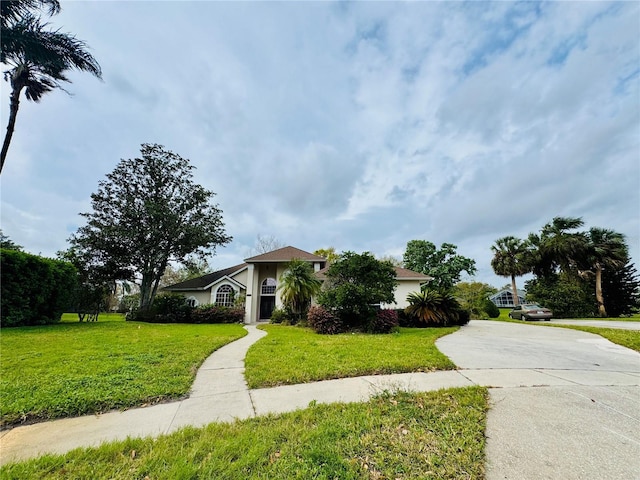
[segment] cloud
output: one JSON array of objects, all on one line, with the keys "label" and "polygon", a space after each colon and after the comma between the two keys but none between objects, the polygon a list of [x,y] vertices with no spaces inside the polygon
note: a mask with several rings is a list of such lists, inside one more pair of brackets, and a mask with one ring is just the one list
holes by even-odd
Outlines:
[{"label": "cloud", "polygon": [[640,162],[638,93],[640,51],[637,3],[431,2],[293,3],[147,2],[70,2],[55,20],[87,42],[104,69],[104,82],[74,72],[71,97],[54,91],[36,105],[23,101],[9,159],[2,176],[2,227],[13,240],[31,250],[50,254],[61,248],[99,182],[121,159],[138,156],[140,142],[157,142],[194,162],[197,181],[214,191],[234,243],[219,250],[212,263],[221,268],[245,258],[257,234],[268,234],[304,249],[327,247],[400,255],[411,238],[458,244],[460,254],[477,258],[480,279],[502,285],[489,266],[491,243],[503,235],[525,236],[557,215],[582,216],[590,224],[617,229],[628,236],[634,259],[640,258]]}]

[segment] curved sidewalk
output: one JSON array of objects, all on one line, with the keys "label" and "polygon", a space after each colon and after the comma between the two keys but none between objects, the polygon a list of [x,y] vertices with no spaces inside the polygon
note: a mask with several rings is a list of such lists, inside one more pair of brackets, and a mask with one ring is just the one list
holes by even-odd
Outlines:
[{"label": "curved sidewalk", "polygon": [[[248,390],[244,377],[244,358],[249,347],[267,333],[247,325],[248,335],[215,351],[199,369],[189,397],[185,400],[148,407],[34,424],[3,432],[0,442],[0,464],[25,459],[45,453],[62,453],[78,447],[96,446],[106,441],[121,440],[127,437],[154,436],[171,432],[186,425],[201,426],[217,421],[231,421],[269,413],[279,413],[307,407],[310,402],[344,402],[363,401],[384,390],[430,391],[445,388],[478,385],[502,388],[492,391],[493,406],[489,416],[487,457],[490,467],[486,478],[530,478],[525,476],[505,477],[490,466],[500,462],[500,452],[490,448],[501,438],[511,442],[509,426],[514,417],[525,416],[537,430],[536,418],[522,413],[523,402],[557,401],[567,387],[588,397],[594,389],[611,392],[615,387],[626,391],[629,404],[633,406],[640,386],[640,355],[588,333],[563,329],[582,342],[621,359],[622,363],[612,363],[608,369],[575,363],[559,369],[542,363],[480,362],[474,369],[473,350],[491,348],[489,339],[494,336],[486,324],[474,322],[469,326],[438,341],[438,347],[464,370],[356,377],[254,390]],[[520,402],[511,403],[511,410],[501,407],[499,397],[515,391]],[[536,328],[503,323],[508,332],[516,328],[529,328],[537,330],[561,330]],[[628,436],[631,448],[635,448],[633,432]],[[607,402],[598,402],[599,408],[608,408]],[[638,418],[629,419],[631,427]],[[494,358],[492,352],[487,352],[488,358]]]}]

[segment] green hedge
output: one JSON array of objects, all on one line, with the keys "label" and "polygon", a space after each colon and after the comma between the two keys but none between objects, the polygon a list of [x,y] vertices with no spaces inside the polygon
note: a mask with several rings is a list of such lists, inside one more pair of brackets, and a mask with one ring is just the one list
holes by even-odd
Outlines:
[{"label": "green hedge", "polygon": [[67,262],[50,259],[14,250],[0,249],[1,286],[1,327],[39,325],[59,322],[63,312],[71,307],[77,286],[77,272],[74,266]]}]

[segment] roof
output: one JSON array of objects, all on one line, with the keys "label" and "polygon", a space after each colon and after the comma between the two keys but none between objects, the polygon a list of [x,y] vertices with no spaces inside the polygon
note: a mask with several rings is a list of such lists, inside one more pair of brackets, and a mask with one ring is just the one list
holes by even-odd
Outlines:
[{"label": "roof", "polygon": [[396,278],[401,279],[424,280],[425,281],[434,279],[433,277],[428,275],[400,267],[393,267],[396,271]]},{"label": "roof", "polygon": [[[425,281],[432,280],[433,277],[424,274],[400,267],[394,266],[394,268],[396,275],[396,279],[401,280],[408,280]],[[321,280],[326,279],[326,272],[329,267],[325,267],[316,273],[316,276]]]},{"label": "roof", "polygon": [[221,270],[216,271],[203,276],[168,286],[163,288],[163,290],[173,291],[192,290],[203,290],[223,277],[232,275],[245,268],[249,265],[243,263],[238,265]]},{"label": "roof", "polygon": [[325,258],[310,253],[291,246],[287,246],[276,250],[245,259],[245,262],[250,263],[273,262],[288,262],[294,259],[298,259],[313,262],[326,262]]}]

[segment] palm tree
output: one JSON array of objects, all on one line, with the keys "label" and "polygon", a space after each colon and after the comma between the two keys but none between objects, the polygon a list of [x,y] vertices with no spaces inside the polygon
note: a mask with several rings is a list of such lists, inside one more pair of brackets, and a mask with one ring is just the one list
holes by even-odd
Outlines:
[{"label": "palm tree", "polygon": [[321,283],[315,276],[312,265],[307,262],[299,259],[293,259],[289,263],[279,282],[278,290],[281,291],[281,297],[284,304],[293,313],[300,318],[305,314],[311,303],[312,297],[318,294],[321,288]]},{"label": "palm tree", "polygon": [[624,266],[628,260],[628,249],[626,244],[624,235],[614,231],[597,227],[593,227],[586,233],[587,243],[586,254],[584,258],[585,265],[590,273],[595,274],[596,292],[596,298],[598,305],[598,312],[601,317],[606,317],[607,313],[605,308],[602,287],[602,273],[605,268],[619,268]]},{"label": "palm tree", "polygon": [[61,82],[70,82],[65,73],[71,69],[86,71],[101,79],[101,70],[99,64],[86,49],[86,44],[69,34],[46,30],[47,24],[29,13],[29,9],[38,4],[48,4],[50,13],[57,12],[60,6],[55,0],[23,0],[16,2],[2,2],[2,62],[10,67],[4,74],[4,79],[11,84],[10,103],[10,111],[7,130],[0,155],[0,172],[2,171],[14,130],[21,94],[24,89],[27,99],[38,103],[43,95],[55,89],[64,90]]},{"label": "palm tree", "polygon": [[586,238],[584,233],[571,231],[583,226],[584,222],[581,218],[567,217],[557,217],[543,227],[540,235],[530,234],[528,241],[535,250],[529,255],[534,259],[529,262],[535,275],[544,277],[551,273],[555,273],[559,270],[567,273],[576,272],[578,263],[584,254],[586,246]]},{"label": "palm tree", "polygon": [[494,254],[491,265],[495,273],[500,276],[511,277],[511,282],[514,304],[518,306],[519,302],[515,277],[528,273],[531,269],[528,264],[526,256],[529,250],[526,242],[512,236],[507,236],[496,240],[495,244],[491,248]]}]

